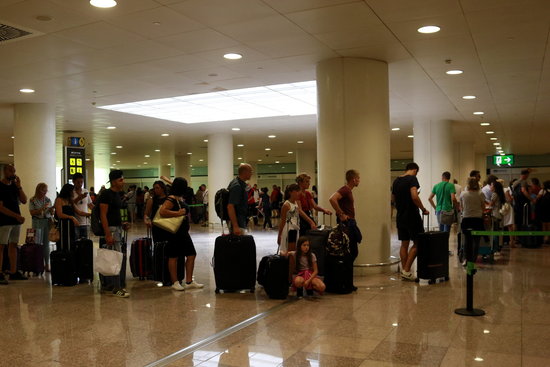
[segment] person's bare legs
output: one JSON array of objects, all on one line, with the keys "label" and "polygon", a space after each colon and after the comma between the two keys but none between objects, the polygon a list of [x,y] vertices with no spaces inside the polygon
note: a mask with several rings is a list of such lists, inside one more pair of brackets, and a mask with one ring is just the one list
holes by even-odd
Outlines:
[{"label": "person's bare legs", "polygon": [[401,241],[400,255],[401,263],[401,269],[404,270],[405,268],[408,256],[408,249],[410,242],[411,241]]},{"label": "person's bare legs", "polygon": [[172,283],[175,283],[179,281],[177,273],[177,265],[178,259],[177,257],[175,258],[169,258],[168,262],[168,266],[171,279]]},{"label": "person's bare legs", "polygon": [[193,281],[193,276],[195,260],[196,256],[195,255],[193,256],[187,256],[185,261],[186,281],[188,283]]},{"label": "person's bare legs", "polygon": [[318,278],[317,277],[312,280],[312,285],[314,290],[321,294],[325,291],[326,287],[324,283]]},{"label": "person's bare legs", "polygon": [[10,263],[10,272],[11,274],[15,274],[17,270],[17,244],[15,243],[10,243],[9,245],[8,252]]},{"label": "person's bare legs", "polygon": [[403,270],[406,272],[410,272],[411,270],[412,265],[417,255],[417,246],[415,242],[414,241],[412,246],[408,252],[407,260],[404,266]]}]

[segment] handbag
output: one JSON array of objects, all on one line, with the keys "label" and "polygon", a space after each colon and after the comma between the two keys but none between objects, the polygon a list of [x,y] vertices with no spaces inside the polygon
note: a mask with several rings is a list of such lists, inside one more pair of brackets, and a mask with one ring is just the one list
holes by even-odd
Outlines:
[{"label": "handbag", "polygon": [[499,212],[502,216],[506,216],[510,211],[511,210],[511,206],[510,203],[506,202],[505,202],[500,209]]},{"label": "handbag", "polygon": [[48,234],[48,238],[50,242],[58,242],[60,239],[60,233],[58,228],[56,227],[54,227],[50,229]]},{"label": "handbag", "polygon": [[94,263],[94,270],[105,276],[115,276],[119,275],[122,267],[123,253],[114,250],[103,248],[98,248],[96,256]]},{"label": "handbag", "polygon": [[455,212],[454,210],[447,211],[443,210],[442,210],[440,214],[440,223],[444,225],[451,225],[456,221]]},{"label": "handbag", "polygon": [[[152,221],[154,225],[164,230],[174,234],[178,231],[185,217],[185,215],[182,216],[165,218],[160,215],[160,207],[156,213]],[[182,209],[178,201],[177,201],[179,209]]]}]

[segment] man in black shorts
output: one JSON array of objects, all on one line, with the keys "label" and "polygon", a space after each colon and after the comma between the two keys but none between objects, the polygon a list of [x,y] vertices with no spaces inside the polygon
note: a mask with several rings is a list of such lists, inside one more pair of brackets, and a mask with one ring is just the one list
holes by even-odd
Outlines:
[{"label": "man in black shorts", "polygon": [[[398,238],[401,242],[400,254],[402,267],[401,278],[409,280],[416,280],[411,271],[411,267],[416,257],[417,251],[417,246],[415,242],[418,234],[424,232],[422,218],[420,214],[419,209],[426,215],[430,214],[423,205],[418,195],[418,190],[420,186],[416,176],[420,167],[416,163],[412,162],[407,165],[405,174],[396,178],[392,186],[392,201],[395,205],[397,212],[396,222],[398,234]],[[409,249],[410,241],[413,241],[413,246]]]}]

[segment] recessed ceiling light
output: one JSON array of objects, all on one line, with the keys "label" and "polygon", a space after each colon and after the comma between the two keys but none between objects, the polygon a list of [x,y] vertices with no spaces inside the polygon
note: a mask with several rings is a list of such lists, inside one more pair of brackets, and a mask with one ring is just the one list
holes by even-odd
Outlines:
[{"label": "recessed ceiling light", "polygon": [[16,136],[11,136],[11,139],[14,139],[15,137]]},{"label": "recessed ceiling light", "polygon": [[242,160],[242,157],[239,157],[236,159],[241,160]]},{"label": "recessed ceiling light", "polygon": [[223,55],[224,58],[230,60],[237,60],[242,59],[243,56],[241,54],[235,53],[228,53]]},{"label": "recessed ceiling light", "polygon": [[89,158],[84,159],[87,161],[88,161],[92,160]]},{"label": "recessed ceiling light", "polygon": [[157,26],[162,24],[160,23],[162,22],[154,21],[156,22],[152,22],[152,24]]},{"label": "recessed ceiling light", "polygon": [[169,163],[166,165],[170,166],[173,164]]},{"label": "recessed ceiling light", "polygon": [[147,162],[143,162],[144,165],[147,165],[149,163]]},{"label": "recessed ceiling light", "polygon": [[231,131],[240,131],[240,128],[235,127],[231,129],[233,130]]},{"label": "recessed ceiling light", "polygon": [[149,158],[151,156],[147,154],[148,155],[146,155],[143,157]]},{"label": "recessed ceiling light", "polygon": [[115,152],[111,152],[111,155],[116,155],[118,153]]},{"label": "recessed ceiling light", "polygon": [[118,163],[120,163],[120,160],[115,161]]},{"label": "recessed ceiling light", "polygon": [[117,5],[117,2],[114,0],[90,0],[90,4],[95,7],[102,8],[109,8],[113,7]]},{"label": "recessed ceiling light", "polygon": [[474,360],[475,361],[481,362],[485,360],[484,359],[480,357],[475,357]]},{"label": "recessed ceiling light", "polygon": [[424,26],[417,29],[418,32],[421,33],[426,34],[435,33],[440,31],[440,27],[432,25],[428,25],[430,26]]},{"label": "recessed ceiling light", "polygon": [[476,96],[471,95],[468,95],[461,97],[466,100],[469,100],[476,99]]},{"label": "recessed ceiling light", "polygon": [[500,155],[505,155],[505,153],[503,152],[499,152]]},{"label": "recessed ceiling light", "polygon": [[189,165],[189,167],[193,167],[193,165]]},{"label": "recessed ceiling light", "polygon": [[116,147],[117,149],[121,149],[124,147],[120,145],[117,145]]},{"label": "recessed ceiling light", "polygon": [[187,155],[192,155],[192,152],[187,152]]},{"label": "recessed ceiling light", "polygon": [[13,157],[15,155],[13,154],[8,154],[9,157]]},{"label": "recessed ceiling light", "polygon": [[137,165],[137,167],[141,167],[141,165]]},{"label": "recessed ceiling light", "polygon": [[493,145],[498,146],[502,145],[498,142],[494,142]]},{"label": "recessed ceiling light", "polygon": [[170,135],[168,133],[164,133],[160,135],[163,137],[167,137]]},{"label": "recessed ceiling light", "polygon": [[276,164],[279,164],[281,162],[279,161],[275,161]]},{"label": "recessed ceiling light", "polygon": [[244,147],[244,144],[237,144],[237,147]]},{"label": "recessed ceiling light", "polygon": [[393,128],[390,130],[394,131],[398,131],[401,129],[397,127]]},{"label": "recessed ceiling light", "polygon": [[488,122],[484,122],[480,123],[480,126],[490,126],[490,123]]},{"label": "recessed ceiling light", "polygon": [[116,162],[115,164],[112,164],[112,166],[116,166]]},{"label": "recessed ceiling light", "polygon": [[299,144],[303,144],[304,142],[305,141],[300,141],[302,140],[296,142]]},{"label": "recessed ceiling light", "polygon": [[293,153],[292,151],[290,151],[286,153],[290,154],[294,154]]},{"label": "recessed ceiling light", "polygon": [[486,131],[486,134],[494,134],[494,131]]},{"label": "recessed ceiling light", "polygon": [[495,137],[491,137],[490,140],[494,140],[495,141],[499,139]]},{"label": "recessed ceiling light", "polygon": [[155,152],[160,152],[160,149],[155,149]]},{"label": "recessed ceiling light", "polygon": [[19,90],[22,93],[33,93],[36,91],[33,89],[27,88],[23,88]]},{"label": "recessed ceiling light", "polygon": [[268,135],[268,138],[272,138],[270,139],[276,138],[276,135]]},{"label": "recessed ceiling light", "polygon": [[117,128],[114,126],[108,126],[107,129],[112,130]]},{"label": "recessed ceiling light", "polygon": [[209,140],[207,139],[205,139],[202,141],[207,143]]},{"label": "recessed ceiling light", "polygon": [[472,113],[475,115],[484,115],[484,112],[480,111]]},{"label": "recessed ceiling light", "polygon": [[203,162],[204,160],[203,159],[199,159],[199,162]]},{"label": "recessed ceiling light", "polygon": [[271,151],[271,148],[265,148],[265,151]]},{"label": "recessed ceiling light", "polygon": [[414,138],[414,135],[409,135],[406,137],[410,138]]},{"label": "recessed ceiling light", "polygon": [[458,75],[463,73],[463,71],[461,70],[450,70],[446,71],[446,74],[451,75]]},{"label": "recessed ceiling light", "polygon": [[258,159],[258,162],[261,162],[262,160],[263,159]]}]

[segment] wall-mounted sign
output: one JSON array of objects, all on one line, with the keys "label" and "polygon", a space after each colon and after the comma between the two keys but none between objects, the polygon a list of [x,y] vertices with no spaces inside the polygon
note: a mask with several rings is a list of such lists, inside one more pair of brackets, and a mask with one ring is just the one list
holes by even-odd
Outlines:
[{"label": "wall-mounted sign", "polygon": [[72,179],[75,173],[79,173],[83,175],[86,180],[85,161],[85,148],[79,148],[66,146],[65,148],[64,171],[65,175],[64,182],[68,183],[72,183]]},{"label": "wall-mounted sign", "polygon": [[85,142],[86,144],[85,138],[79,137],[68,137],[67,140],[67,144],[65,145],[72,147],[85,147]]},{"label": "wall-mounted sign", "polygon": [[515,161],[514,156],[515,155],[494,155],[493,158],[493,164],[499,166],[505,165],[509,166],[513,166]]}]

